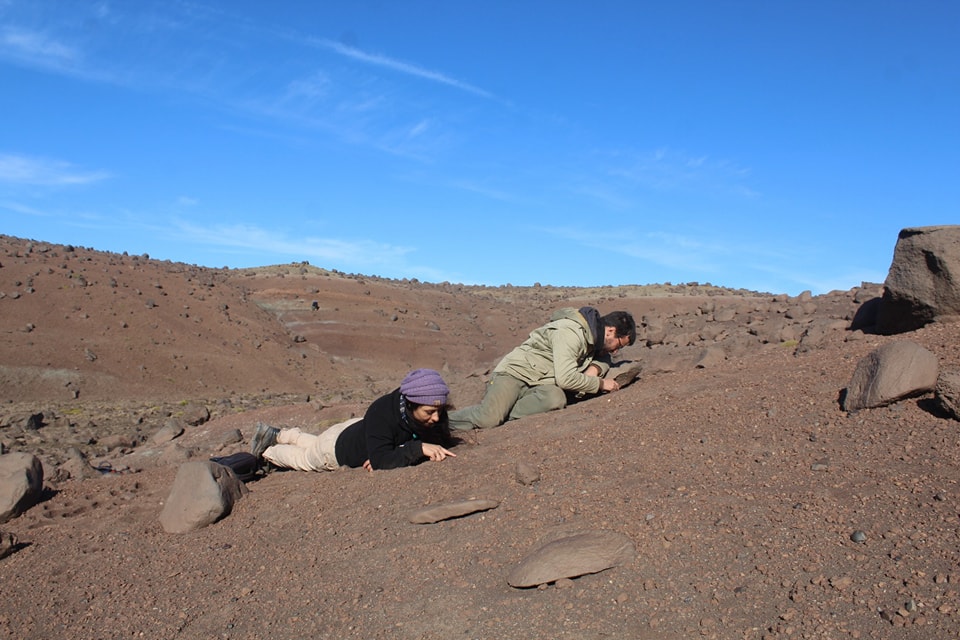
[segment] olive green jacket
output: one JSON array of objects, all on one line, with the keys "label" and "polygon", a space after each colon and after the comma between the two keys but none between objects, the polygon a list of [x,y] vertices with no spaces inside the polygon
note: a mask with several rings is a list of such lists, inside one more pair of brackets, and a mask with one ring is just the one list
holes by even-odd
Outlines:
[{"label": "olive green jacket", "polygon": [[593,363],[600,368],[600,376],[606,375],[610,363],[592,358],[595,348],[594,337],[585,318],[575,308],[562,308],[553,313],[548,323],[532,331],[526,341],[506,355],[494,369],[494,373],[507,374],[531,385],[555,385],[568,392],[576,394],[594,394],[600,392],[600,378],[585,375],[584,371]]}]

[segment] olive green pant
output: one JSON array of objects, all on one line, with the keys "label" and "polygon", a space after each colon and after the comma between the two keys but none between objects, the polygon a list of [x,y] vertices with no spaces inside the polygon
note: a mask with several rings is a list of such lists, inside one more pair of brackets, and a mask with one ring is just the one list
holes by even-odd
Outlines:
[{"label": "olive green pant", "polygon": [[557,385],[530,385],[507,374],[494,374],[488,383],[481,404],[450,412],[449,423],[451,429],[465,430],[501,426],[504,422],[526,416],[564,408],[567,403],[566,393]]}]

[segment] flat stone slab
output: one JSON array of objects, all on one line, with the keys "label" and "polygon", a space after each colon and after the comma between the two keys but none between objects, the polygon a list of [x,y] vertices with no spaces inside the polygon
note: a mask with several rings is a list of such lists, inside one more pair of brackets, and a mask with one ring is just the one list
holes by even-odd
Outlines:
[{"label": "flat stone slab", "polygon": [[630,367],[625,370],[621,371],[615,375],[614,379],[621,388],[626,386],[632,383],[638,379],[642,370],[640,365]]},{"label": "flat stone slab", "polygon": [[899,341],[886,344],[878,348],[859,361],[847,387],[843,405],[845,412],[884,406],[908,397],[935,390],[939,369],[936,355],[913,341]]},{"label": "flat stone slab", "polygon": [[633,541],[625,535],[613,531],[597,530],[566,536],[544,544],[525,558],[510,573],[507,580],[510,585],[518,588],[533,587],[562,579],[595,573],[631,562],[636,557],[636,550]]},{"label": "flat stone slab", "polygon": [[475,513],[492,509],[500,506],[498,501],[486,499],[473,499],[424,508],[410,514],[409,521],[414,524],[430,524]]}]

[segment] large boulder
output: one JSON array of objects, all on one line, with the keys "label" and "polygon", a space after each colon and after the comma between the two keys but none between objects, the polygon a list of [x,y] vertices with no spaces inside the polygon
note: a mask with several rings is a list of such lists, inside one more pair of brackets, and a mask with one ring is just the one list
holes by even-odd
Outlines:
[{"label": "large boulder", "polygon": [[3,523],[20,514],[38,501],[42,495],[43,481],[43,468],[39,459],[31,454],[18,452],[0,455],[0,523]]},{"label": "large boulder", "polygon": [[908,341],[900,341],[887,344],[870,353],[859,362],[846,389],[843,401],[843,410],[848,411],[884,406],[901,399],[931,391],[935,388],[938,377],[938,361],[934,354],[916,343]]},{"label": "large boulder", "polygon": [[876,329],[878,333],[890,335],[914,330],[934,321],[960,318],[960,225],[910,228],[901,230],[895,247],[893,260],[885,284],[885,289],[877,312]]},{"label": "large boulder", "polygon": [[232,510],[233,506],[247,491],[243,483],[230,468],[210,461],[196,461],[183,464],[179,468],[169,495],[160,516],[160,521],[164,530],[170,533],[184,533],[205,527],[228,515]]}]

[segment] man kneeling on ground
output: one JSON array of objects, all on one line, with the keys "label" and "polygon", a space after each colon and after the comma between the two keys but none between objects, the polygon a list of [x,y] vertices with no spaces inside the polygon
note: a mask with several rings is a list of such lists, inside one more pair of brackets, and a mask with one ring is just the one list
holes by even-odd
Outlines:
[{"label": "man kneeling on ground", "polygon": [[450,428],[463,430],[498,426],[509,420],[565,407],[569,397],[579,398],[619,390],[620,386],[615,380],[604,377],[610,368],[609,356],[636,341],[636,325],[632,315],[624,311],[615,311],[603,316],[592,306],[578,309],[566,308],[555,311],[548,323],[534,330],[524,342],[505,356],[496,367],[480,404],[450,413]]}]

